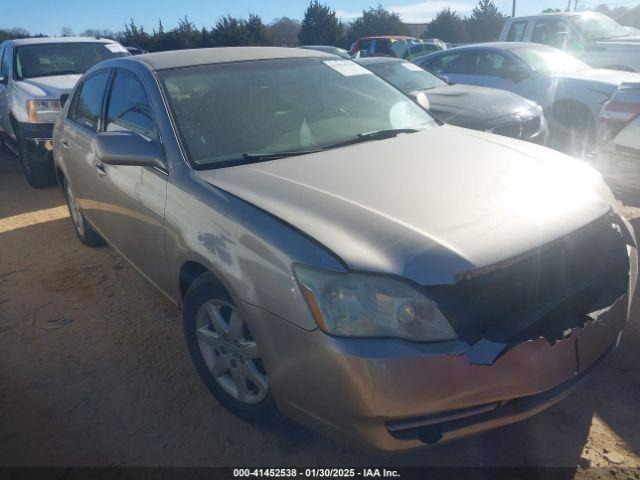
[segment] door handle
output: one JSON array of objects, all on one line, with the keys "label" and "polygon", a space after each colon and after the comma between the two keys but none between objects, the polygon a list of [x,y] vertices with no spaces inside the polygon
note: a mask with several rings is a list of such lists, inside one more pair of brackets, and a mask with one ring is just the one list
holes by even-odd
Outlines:
[{"label": "door handle", "polygon": [[104,165],[105,164],[99,163],[96,164],[96,169],[99,176],[105,176],[107,172],[106,171]]}]

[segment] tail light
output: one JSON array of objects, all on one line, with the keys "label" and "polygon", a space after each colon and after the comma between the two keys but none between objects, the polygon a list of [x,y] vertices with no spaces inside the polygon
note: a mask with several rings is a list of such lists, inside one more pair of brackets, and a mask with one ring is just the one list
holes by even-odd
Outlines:
[{"label": "tail light", "polygon": [[624,102],[612,99],[611,99],[604,104],[599,117],[601,122],[612,123],[628,123],[640,114],[640,102]]}]

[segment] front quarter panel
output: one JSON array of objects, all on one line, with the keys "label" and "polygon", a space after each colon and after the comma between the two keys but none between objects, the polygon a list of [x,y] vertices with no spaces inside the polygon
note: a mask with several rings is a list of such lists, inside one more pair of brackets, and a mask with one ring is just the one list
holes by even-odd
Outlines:
[{"label": "front quarter panel", "polygon": [[168,187],[165,223],[167,250],[170,276],[166,291],[180,303],[181,295],[179,280],[181,268],[188,262],[196,262],[206,267],[220,280],[235,299],[262,308],[307,330],[315,329],[316,325],[292,275],[291,264],[295,262],[338,271],[344,271],[343,265],[331,252],[280,220],[244,201],[208,184],[199,178],[197,173],[185,165],[172,170]]}]

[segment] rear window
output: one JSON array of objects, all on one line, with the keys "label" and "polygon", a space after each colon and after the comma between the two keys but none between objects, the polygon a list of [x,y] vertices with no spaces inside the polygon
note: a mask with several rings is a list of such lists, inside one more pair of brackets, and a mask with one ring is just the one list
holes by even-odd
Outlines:
[{"label": "rear window", "polygon": [[15,51],[15,75],[18,80],[48,76],[75,74],[82,74],[97,63],[112,58],[129,55],[125,48],[117,44],[90,42],[69,42],[67,43],[50,43],[18,46]]}]

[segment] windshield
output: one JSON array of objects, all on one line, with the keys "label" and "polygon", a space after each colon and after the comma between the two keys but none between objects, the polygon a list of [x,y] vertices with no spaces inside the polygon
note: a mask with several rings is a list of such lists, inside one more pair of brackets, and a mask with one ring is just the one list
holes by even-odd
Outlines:
[{"label": "windshield", "polygon": [[286,152],[315,151],[335,147],[341,143],[364,138],[363,134],[391,129],[419,129],[436,126],[435,120],[403,94],[361,66],[349,60],[329,60],[307,58],[255,61],[201,66],[162,71],[160,75],[184,144],[195,168],[213,168],[229,164],[246,163],[248,157]]},{"label": "windshield", "polygon": [[436,76],[426,71],[413,63],[401,61],[389,61],[387,62],[373,62],[364,66],[369,69],[401,90],[406,93],[421,90],[426,90],[443,86],[447,86],[447,83]]},{"label": "windshield", "polygon": [[628,36],[632,34],[611,18],[603,15],[595,14],[585,14],[577,17],[573,20],[574,26],[582,35],[586,40],[596,40],[620,37]]},{"label": "windshield", "polygon": [[530,46],[514,48],[512,52],[530,66],[534,70],[540,73],[546,74],[557,73],[568,73],[580,71],[591,68],[588,65],[574,57],[555,48],[543,46]]},{"label": "windshield", "polygon": [[82,74],[98,62],[117,57],[129,55],[125,49],[118,44],[92,42],[82,43],[51,43],[17,46],[16,51],[16,78],[20,80],[38,77],[71,74]]}]

